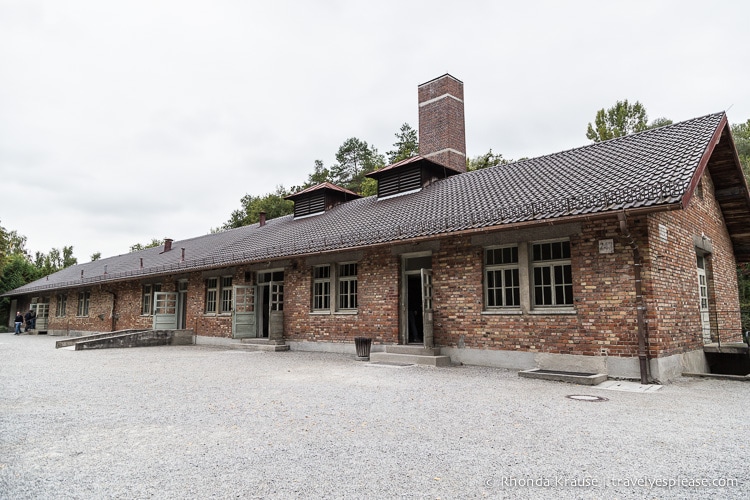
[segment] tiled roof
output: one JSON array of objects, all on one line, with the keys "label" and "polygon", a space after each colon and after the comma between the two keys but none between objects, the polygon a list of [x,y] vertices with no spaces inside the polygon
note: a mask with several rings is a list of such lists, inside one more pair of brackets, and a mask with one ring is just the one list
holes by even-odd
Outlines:
[{"label": "tiled roof", "polygon": [[[350,248],[484,227],[500,226],[517,222],[594,214],[628,208],[669,206],[681,201],[725,115],[719,113],[542,157],[451,176],[437,181],[415,193],[379,200],[375,197],[357,199],[337,206],[322,214],[295,220],[291,215],[269,220],[263,228],[257,224],[223,232],[174,242],[170,252],[161,253],[162,247],[154,248],[71,267],[15,290],[8,294],[69,287],[135,277],[220,267],[244,262],[263,261],[295,255]],[[181,262],[181,248],[185,248],[185,261]]]}]

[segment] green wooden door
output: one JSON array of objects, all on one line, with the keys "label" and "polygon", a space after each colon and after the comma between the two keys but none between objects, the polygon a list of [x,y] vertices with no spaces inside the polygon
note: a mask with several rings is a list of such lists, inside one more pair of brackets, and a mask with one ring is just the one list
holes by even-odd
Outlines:
[{"label": "green wooden door", "polygon": [[234,296],[233,323],[232,325],[234,338],[253,338],[258,336],[256,315],[257,307],[257,298],[256,287],[252,286],[234,286]]}]

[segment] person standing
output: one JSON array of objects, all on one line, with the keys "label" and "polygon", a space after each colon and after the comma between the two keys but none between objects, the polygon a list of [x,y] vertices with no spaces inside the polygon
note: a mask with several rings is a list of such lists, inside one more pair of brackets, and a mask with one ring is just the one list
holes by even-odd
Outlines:
[{"label": "person standing", "polygon": [[31,309],[24,315],[25,323],[25,332],[29,332],[31,328],[31,323],[32,311]]},{"label": "person standing", "polygon": [[24,318],[18,310],[15,319],[15,331],[14,335],[20,335],[21,331],[21,326],[24,322]]}]

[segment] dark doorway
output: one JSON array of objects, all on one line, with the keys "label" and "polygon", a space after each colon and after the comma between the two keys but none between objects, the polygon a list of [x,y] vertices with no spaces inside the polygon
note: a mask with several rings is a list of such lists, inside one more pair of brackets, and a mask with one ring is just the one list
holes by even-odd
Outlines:
[{"label": "dark doorway", "polygon": [[422,288],[420,275],[407,275],[407,306],[408,328],[407,339],[409,343],[423,343],[424,339],[423,334]]}]

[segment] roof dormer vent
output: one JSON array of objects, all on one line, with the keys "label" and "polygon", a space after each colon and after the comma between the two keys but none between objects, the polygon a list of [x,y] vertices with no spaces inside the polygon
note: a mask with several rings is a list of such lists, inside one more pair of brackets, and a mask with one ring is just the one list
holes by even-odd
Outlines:
[{"label": "roof dormer vent", "polygon": [[342,203],[355,199],[362,197],[361,196],[347,189],[325,182],[286,197],[294,202],[294,219],[321,214]]}]

